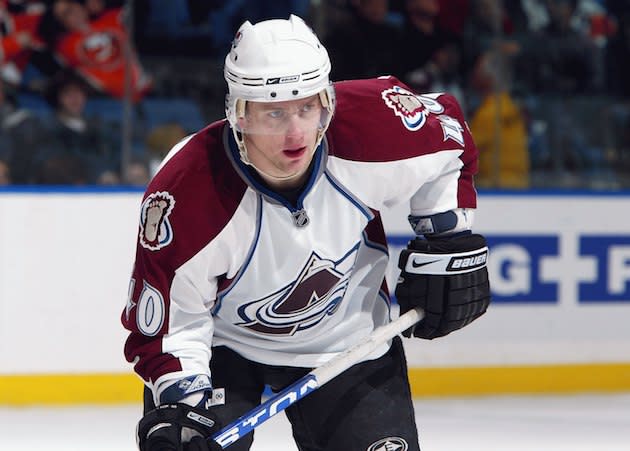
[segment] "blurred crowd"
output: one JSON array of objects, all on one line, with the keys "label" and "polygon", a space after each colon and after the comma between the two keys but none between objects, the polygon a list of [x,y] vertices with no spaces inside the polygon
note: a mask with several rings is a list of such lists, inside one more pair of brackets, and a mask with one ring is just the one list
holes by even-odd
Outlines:
[{"label": "blurred crowd", "polygon": [[[24,184],[144,184],[149,180],[149,165],[135,160],[122,172],[122,135],[115,121],[109,123],[96,116],[87,118],[85,111],[89,97],[94,96],[139,102],[151,90],[151,79],[144,72],[132,47],[124,17],[124,1],[95,0],[75,1],[71,0],[21,1],[0,0],[0,163],[5,183]],[[44,111],[33,111],[23,105],[25,92],[40,97],[45,104]]]},{"label": "blurred crowd", "polygon": [[627,81],[630,74],[630,1],[616,0],[349,0],[334,3],[335,13],[328,16],[325,42],[332,55],[334,79],[365,77],[391,72],[419,92],[447,91],[455,95],[464,109],[480,153],[480,171],[476,181],[478,186],[517,189],[532,187],[575,187],[611,189],[630,186],[629,106],[630,86]]},{"label": "blurred crowd", "polygon": [[[480,151],[480,170],[477,181],[479,187],[521,189],[530,187],[609,189],[630,188],[630,51],[630,0],[325,0],[315,1],[191,0],[0,0],[0,184],[145,184],[168,148],[203,122],[220,119],[223,98],[221,64],[236,29],[245,18],[256,21],[295,13],[305,18],[321,37],[331,56],[333,81],[392,74],[419,92],[450,92],[459,99]],[[169,107],[173,95],[183,103],[196,101],[199,113],[193,121],[188,115],[161,121],[145,121]],[[111,105],[117,105],[114,114],[101,114]],[[46,105],[34,108],[40,98]]]}]

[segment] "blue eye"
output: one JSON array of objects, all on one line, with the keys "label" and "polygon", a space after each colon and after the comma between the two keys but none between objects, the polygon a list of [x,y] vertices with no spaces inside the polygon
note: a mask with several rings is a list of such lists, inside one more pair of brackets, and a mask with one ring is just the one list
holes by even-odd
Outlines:
[{"label": "blue eye", "polygon": [[280,119],[284,117],[285,116],[285,112],[282,110],[275,110],[267,112],[268,116],[274,119]]}]

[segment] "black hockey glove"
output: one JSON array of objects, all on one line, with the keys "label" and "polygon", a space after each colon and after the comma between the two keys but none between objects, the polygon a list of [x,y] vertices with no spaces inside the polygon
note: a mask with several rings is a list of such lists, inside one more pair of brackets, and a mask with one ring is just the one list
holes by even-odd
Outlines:
[{"label": "black hockey glove", "polygon": [[219,451],[223,449],[218,443],[206,439],[219,430],[220,426],[211,412],[205,409],[181,403],[174,404],[163,404],[145,414],[139,423],[137,428],[138,444],[140,451]]},{"label": "black hockey glove", "polygon": [[407,249],[402,251],[398,263],[401,273],[395,292],[402,313],[416,307],[423,307],[426,316],[418,323],[403,333],[404,336],[431,339],[444,336],[465,326],[483,314],[488,307],[491,297],[487,270],[486,266],[488,251],[485,238],[478,234],[463,234],[454,236],[427,239],[416,238],[409,242]]}]

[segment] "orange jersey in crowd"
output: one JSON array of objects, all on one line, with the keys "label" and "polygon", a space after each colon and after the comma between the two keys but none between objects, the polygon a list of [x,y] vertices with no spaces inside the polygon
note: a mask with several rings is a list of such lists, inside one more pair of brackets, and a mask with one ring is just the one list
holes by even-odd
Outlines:
[{"label": "orange jersey in crowd", "polygon": [[113,97],[122,98],[125,94],[125,81],[127,68],[131,71],[129,77],[132,97],[135,102],[139,100],[150,90],[150,80],[144,72],[131,48],[127,47],[129,51],[125,51],[129,41],[127,33],[122,22],[121,8],[113,8],[90,22],[90,27],[86,30],[69,32],[60,38],[55,47],[55,52],[62,62],[76,70],[96,89]]},{"label": "orange jersey in crowd", "polygon": [[[44,44],[41,39],[37,36],[37,29],[45,9],[36,7],[28,8],[24,13],[16,14],[10,14],[7,8],[6,1],[0,1],[0,63],[13,62],[22,70],[28,63],[32,48],[43,48]],[[31,38],[30,44],[26,44],[17,37],[23,33],[29,34]]]}]

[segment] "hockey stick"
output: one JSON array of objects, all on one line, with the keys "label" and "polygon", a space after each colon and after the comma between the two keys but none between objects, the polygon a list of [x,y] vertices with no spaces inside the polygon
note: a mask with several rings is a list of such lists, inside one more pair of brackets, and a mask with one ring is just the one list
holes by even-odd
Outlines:
[{"label": "hockey stick", "polygon": [[422,319],[424,315],[422,309],[417,308],[407,312],[394,321],[373,331],[366,340],[345,351],[321,366],[315,369],[288,387],[271,397],[266,401],[223,428],[210,438],[216,442],[224,449],[269,419],[306,396],[346,370],[374,351],[380,345],[409,328]]}]

